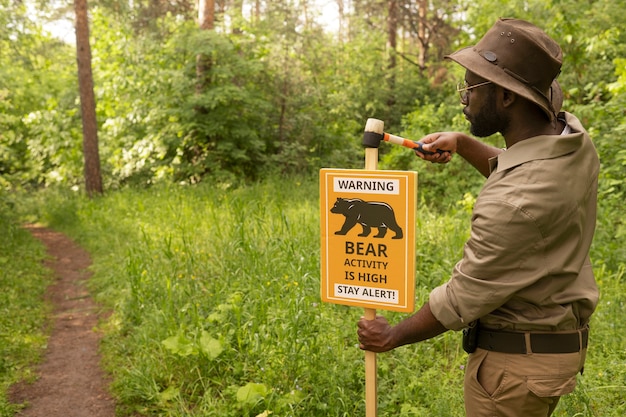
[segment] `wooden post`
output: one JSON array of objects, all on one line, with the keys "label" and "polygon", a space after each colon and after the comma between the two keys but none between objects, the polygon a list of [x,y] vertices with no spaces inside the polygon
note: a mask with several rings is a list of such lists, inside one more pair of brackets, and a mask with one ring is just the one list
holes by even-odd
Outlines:
[{"label": "wooden post", "polygon": [[[376,352],[365,351],[365,383],[366,417],[377,417],[377,373]],[[369,148],[365,148],[365,170],[378,170],[378,148]],[[367,320],[374,320],[376,317],[376,310],[371,308],[364,308],[364,315]]]},{"label": "wooden post", "polygon": [[[365,383],[366,413],[366,417],[377,417],[377,371],[376,352],[365,351]],[[365,308],[365,318],[368,320],[374,320],[376,316],[376,309]]]}]

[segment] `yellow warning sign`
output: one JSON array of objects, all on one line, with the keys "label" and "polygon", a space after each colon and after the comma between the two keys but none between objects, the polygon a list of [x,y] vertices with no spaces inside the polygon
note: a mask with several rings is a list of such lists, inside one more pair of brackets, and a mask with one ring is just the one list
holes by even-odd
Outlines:
[{"label": "yellow warning sign", "polygon": [[320,174],[321,246],[321,301],[347,305],[412,313],[414,309],[415,269],[415,213],[417,189],[417,173],[406,171],[384,171],[321,169]]}]

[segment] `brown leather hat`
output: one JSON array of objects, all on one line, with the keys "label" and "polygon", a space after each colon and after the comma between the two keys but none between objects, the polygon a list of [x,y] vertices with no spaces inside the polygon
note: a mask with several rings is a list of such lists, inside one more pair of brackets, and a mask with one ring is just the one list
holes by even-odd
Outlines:
[{"label": "brown leather hat", "polygon": [[531,23],[519,19],[503,18],[498,20],[476,45],[464,48],[446,57],[456,62],[481,77],[514,92],[535,103],[543,110],[552,122],[560,110],[563,100],[563,93],[556,79],[560,72],[562,63],[562,52],[560,46],[543,31]]}]

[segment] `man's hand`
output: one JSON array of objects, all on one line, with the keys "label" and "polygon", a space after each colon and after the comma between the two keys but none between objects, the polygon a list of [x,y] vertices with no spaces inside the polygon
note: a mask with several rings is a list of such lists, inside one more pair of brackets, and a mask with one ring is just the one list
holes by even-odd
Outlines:
[{"label": "man's hand", "polygon": [[425,151],[434,152],[431,154],[425,154],[419,151],[415,151],[416,155],[425,160],[435,163],[446,163],[450,161],[453,154],[457,152],[457,140],[460,133],[454,132],[440,132],[436,133],[433,133],[426,136],[418,141],[423,143],[423,148]]},{"label": "man's hand", "polygon": [[362,350],[366,350],[379,353],[388,351],[396,347],[393,343],[393,331],[392,327],[385,318],[381,316],[377,316],[374,320],[368,320],[363,317],[359,320],[357,333],[359,338],[359,346]]},{"label": "man's hand", "polygon": [[436,336],[448,330],[435,318],[431,310],[428,301],[413,315],[403,320],[395,326],[392,327],[384,317],[378,316],[373,320],[368,320],[363,317],[359,320],[357,333],[359,340],[359,347],[364,350],[380,353],[388,351],[400,346],[419,342]]}]

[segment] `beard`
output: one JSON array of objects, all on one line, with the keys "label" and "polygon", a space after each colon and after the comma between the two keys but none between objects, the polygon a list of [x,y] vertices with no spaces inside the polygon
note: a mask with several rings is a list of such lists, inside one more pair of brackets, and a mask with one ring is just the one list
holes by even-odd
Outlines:
[{"label": "beard", "polygon": [[491,90],[489,95],[482,106],[475,115],[472,115],[467,112],[467,106],[463,111],[471,125],[470,128],[470,133],[477,137],[487,137],[499,132],[504,133],[507,129],[509,125],[509,118],[497,110],[495,98],[495,91]]}]

